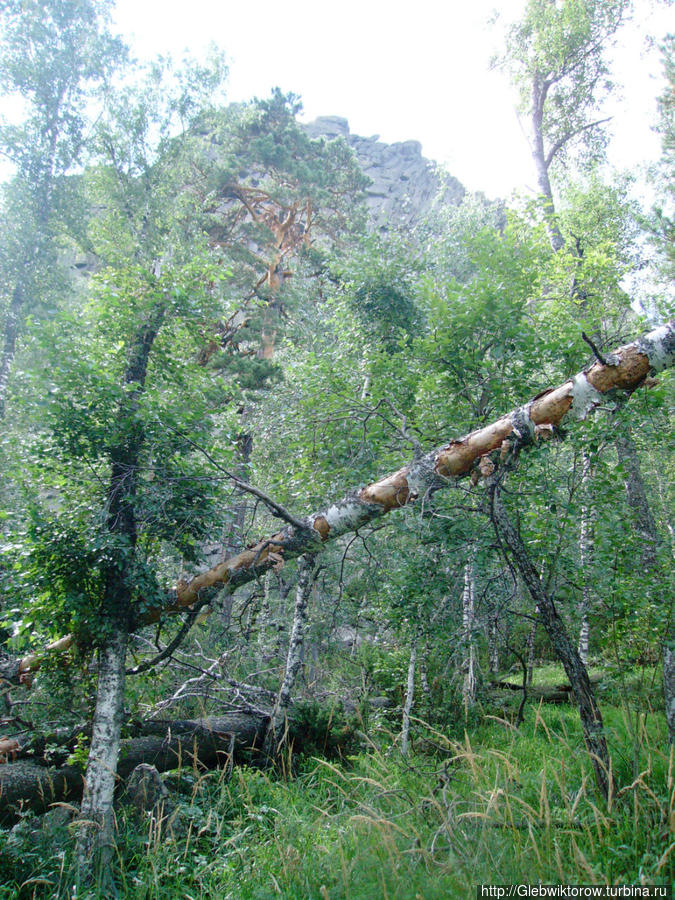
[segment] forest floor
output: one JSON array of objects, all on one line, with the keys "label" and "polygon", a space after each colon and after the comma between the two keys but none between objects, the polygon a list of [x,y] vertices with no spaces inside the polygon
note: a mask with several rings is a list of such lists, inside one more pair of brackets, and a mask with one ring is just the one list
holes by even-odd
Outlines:
[{"label": "forest floor", "polygon": [[[555,883],[560,884],[672,884],[675,877],[675,771],[672,751],[668,751],[664,716],[638,703],[640,676],[623,681],[623,700],[609,690],[602,705],[616,786],[607,804],[597,795],[576,712],[570,705],[529,705],[524,724],[517,730],[501,715],[475,715],[449,739],[442,729],[415,722],[414,753],[403,759],[385,723],[370,723],[359,752],[336,762],[314,757],[293,760],[293,775],[239,766],[229,776],[223,771],[200,773],[186,767],[167,776],[175,810],[171,827],[162,829],[153,820],[120,813],[117,867],[119,896],[137,900],[287,898],[291,900],[343,898],[354,900],[442,900],[475,896],[477,884]],[[0,833],[0,898],[31,897],[76,898],[111,896],[97,888],[73,893],[66,824],[62,841],[52,832],[26,840]],[[558,667],[552,666],[538,671],[535,683],[552,684],[565,679]]]}]

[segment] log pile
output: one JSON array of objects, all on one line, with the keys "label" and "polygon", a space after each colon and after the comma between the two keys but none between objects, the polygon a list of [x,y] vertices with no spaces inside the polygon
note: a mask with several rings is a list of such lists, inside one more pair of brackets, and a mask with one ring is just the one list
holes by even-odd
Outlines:
[{"label": "log pile", "polygon": [[[234,713],[224,716],[205,719],[144,722],[136,725],[137,735],[123,740],[117,769],[118,779],[124,779],[141,763],[152,765],[160,772],[185,766],[202,770],[229,766],[247,754],[253,754],[262,746],[268,719],[264,716],[251,713]],[[51,766],[26,747],[17,754],[30,753],[34,758],[21,758],[0,765],[0,822],[8,825],[29,809],[38,814],[46,812],[53,803],[78,801],[83,791],[83,771],[79,766],[70,764]]]}]

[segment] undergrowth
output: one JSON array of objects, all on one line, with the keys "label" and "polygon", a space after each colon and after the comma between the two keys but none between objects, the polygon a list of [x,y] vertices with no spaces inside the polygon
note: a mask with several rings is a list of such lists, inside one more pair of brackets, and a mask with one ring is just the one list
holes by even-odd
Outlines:
[{"label": "undergrowth", "polygon": [[[606,730],[612,754],[615,787],[608,804],[603,803],[595,789],[575,710],[565,706],[531,708],[519,731],[504,720],[489,717],[461,740],[452,740],[423,723],[416,722],[417,753],[402,759],[394,740],[384,732],[373,735],[368,748],[340,763],[308,756],[293,765],[293,774],[240,767],[231,774],[181,769],[167,778],[178,807],[171,828],[120,816],[116,870],[118,896],[140,900],[217,898],[239,900],[273,898],[430,900],[472,896],[478,883],[671,883],[675,876],[674,753],[668,753],[663,716],[651,714],[636,721],[616,707],[605,708]],[[3,832],[0,898],[73,898],[68,846],[9,841]],[[77,893],[77,898],[109,897],[111,892],[93,888]]]}]

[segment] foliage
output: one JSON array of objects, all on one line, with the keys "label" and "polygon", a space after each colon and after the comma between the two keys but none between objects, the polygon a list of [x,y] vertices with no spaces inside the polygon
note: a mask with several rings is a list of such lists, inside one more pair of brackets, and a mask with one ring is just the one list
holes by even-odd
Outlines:
[{"label": "foliage", "polygon": [[[572,709],[550,708],[530,712],[526,725],[518,733],[502,721],[487,721],[472,734],[452,742],[431,728],[426,730],[434,754],[415,754],[404,763],[386,749],[387,735],[379,735],[383,748],[361,752],[344,765],[308,758],[292,780],[249,768],[236,769],[228,782],[223,772],[197,774],[185,768],[169,778],[181,818],[164,834],[153,819],[127,826],[120,848],[119,888],[127,897],[294,897],[351,896],[360,900],[384,896],[461,897],[473,890],[476,882],[628,884],[642,878],[648,883],[667,884],[673,878],[668,813],[673,799],[668,776],[668,759],[661,748],[663,722],[659,716],[644,720],[637,737],[638,776],[634,781],[631,743],[620,708],[610,711],[608,725],[619,777],[628,786],[613,799],[611,809],[602,811],[593,792],[588,765],[579,749],[581,737]],[[29,838],[31,845],[3,837],[3,879],[5,896],[70,897],[66,858]]]},{"label": "foliage", "polygon": [[539,121],[548,159],[566,160],[573,145],[582,151],[579,159],[596,161],[603,150],[606,138],[595,122],[601,101],[612,88],[607,61],[607,51],[621,26],[629,16],[632,8],[631,0],[564,0],[554,3],[544,0],[528,0],[523,17],[510,31],[507,41],[505,62],[519,91],[521,110]]},{"label": "foliage", "polygon": [[[597,166],[604,139],[595,118],[610,83],[605,51],[631,11],[627,0],[531,0],[511,33],[505,58],[539,134],[545,173],[556,160],[579,164],[559,189],[557,245],[537,203],[490,204],[478,194],[402,230],[368,231],[361,194],[367,182],[344,140],[312,139],[298,122],[299,98],[276,90],[266,99],[223,105],[223,56],[177,67],[162,59],[108,87],[84,153],[85,112],[124,54],[107,30],[107,4],[50,0],[42,25],[37,4],[0,3],[7,29],[0,49],[5,83],[24,97],[25,119],[0,134],[18,174],[3,196],[9,227],[0,247],[4,317],[23,339],[5,356],[10,414],[3,429],[0,566],[5,636],[18,653],[72,631],[76,640],[67,662],[46,662],[31,696],[19,703],[7,693],[7,720],[24,729],[83,723],[95,703],[92,652],[118,627],[134,626],[134,665],[162,652],[181,626],[138,627],[144,614],[176,596],[176,583],[279,528],[278,513],[241,485],[249,481],[299,518],[430,449],[486,424],[566,378],[641,326],[626,281],[640,277],[642,226],[624,177],[609,178]],[[591,584],[591,655],[603,677],[601,692],[617,785],[607,807],[595,797],[574,711],[527,708],[524,726],[515,729],[511,705],[494,699],[489,681],[516,666],[518,681],[530,636],[534,657],[551,662],[552,653],[522,584],[489,524],[482,479],[468,480],[327,546],[321,555],[292,713],[301,736],[276,771],[178,772],[168,777],[179,796],[175,830],[121,815],[116,876],[125,896],[463,896],[475,882],[672,880],[672,787],[653,669],[667,635],[672,544],[672,376],[667,374],[623,409],[620,395],[607,397],[607,414],[534,446],[509,476],[503,499],[571,637],[578,633],[583,588]],[[285,671],[296,572],[280,557],[274,571],[235,595],[224,590],[176,650],[127,689],[125,716],[214,715],[230,709],[270,710]],[[68,896],[70,849],[51,844],[40,824],[34,849],[4,835],[1,894]],[[645,572],[613,437],[631,428],[660,538],[656,568]],[[412,647],[417,651],[410,758],[399,759],[399,733]],[[472,650],[481,687],[472,707],[461,692],[467,651]],[[593,561],[581,560],[580,532],[593,505]],[[668,272],[670,214],[665,204],[656,217]],[[672,113],[665,93],[661,104],[666,176]],[[463,620],[462,597],[468,572],[475,602],[470,623]],[[39,125],[51,108],[58,125],[46,150]],[[64,39],[59,54],[46,37],[60,21]],[[38,49],[24,58],[17,48],[28,34]],[[88,748],[82,739],[73,755],[83,765]],[[550,665],[546,683],[561,681],[560,668]]]}]

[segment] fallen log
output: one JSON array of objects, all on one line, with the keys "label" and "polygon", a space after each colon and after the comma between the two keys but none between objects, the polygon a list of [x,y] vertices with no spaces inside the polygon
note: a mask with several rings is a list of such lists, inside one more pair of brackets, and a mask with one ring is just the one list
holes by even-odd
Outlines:
[{"label": "fallen log", "polygon": [[[568,683],[560,683],[552,686],[535,686],[529,685],[527,688],[528,698],[535,701],[541,701],[553,704],[571,702],[572,685]],[[522,684],[515,683],[503,680],[495,680],[490,682],[492,688],[496,689],[514,691],[522,694]],[[599,674],[593,674],[590,678],[591,683],[598,684],[601,680],[602,676]]]},{"label": "fallen log", "polygon": [[[207,769],[230,765],[245,754],[253,752],[261,747],[269,717],[249,713],[234,713],[225,716],[203,719],[143,723],[142,728],[145,734],[122,741],[117,773],[120,780],[126,777],[141,763],[153,765],[161,772],[185,766]],[[83,772],[78,765],[66,765],[56,768],[25,760],[0,765],[0,823],[9,824],[29,810],[38,814],[47,811],[53,803],[77,801],[83,794]]]},{"label": "fallen log", "polygon": [[[284,528],[187,581],[182,580],[154,606],[139,608],[134,628],[154,623],[165,615],[187,610],[209,602],[222,590],[233,591],[287,561],[309,552],[314,553],[323,545],[357,529],[389,512],[406,506],[469,475],[474,479],[487,476],[495,467],[488,455],[504,452],[514,437],[520,442],[528,435],[534,440],[547,440],[569,418],[582,419],[606,401],[606,396],[618,391],[629,394],[646,382],[649,376],[675,365],[675,323],[674,319],[608,355],[553,389],[545,390],[527,403],[494,421],[419,457],[393,473],[353,492],[304,518],[297,519],[274,503],[275,515],[289,523]],[[72,637],[68,635],[43,650],[15,660],[0,661],[0,677],[10,683],[29,682],[29,676],[39,669],[46,654],[62,652],[72,644]],[[247,489],[262,494],[249,485]]]}]

